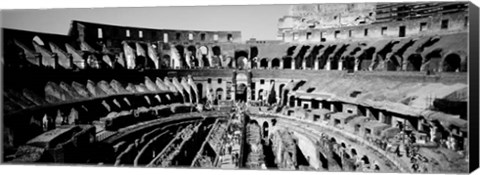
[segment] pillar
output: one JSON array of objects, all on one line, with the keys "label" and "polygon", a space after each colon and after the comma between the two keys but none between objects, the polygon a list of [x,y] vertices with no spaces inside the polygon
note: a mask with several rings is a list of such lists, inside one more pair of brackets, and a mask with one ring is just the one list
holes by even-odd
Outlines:
[{"label": "pillar", "polygon": [[279,70],[280,69],[284,69],[284,60],[280,60]]},{"label": "pillar", "polygon": [[332,112],[336,112],[335,109],[335,107],[333,103],[331,103],[330,106],[330,111]]},{"label": "pillar", "polygon": [[379,111],[379,121],[383,123],[387,122],[385,120],[385,116],[383,112]]},{"label": "pillar", "polygon": [[319,70],[319,63],[318,59],[315,59],[314,64],[314,68],[315,70]]},{"label": "pillar", "polygon": [[325,66],[325,70],[331,70],[331,66],[330,59],[328,59]]},{"label": "pillar", "polygon": [[355,59],[354,67],[354,71],[358,71],[359,65],[359,60],[357,59]]},{"label": "pillar", "polygon": [[267,63],[267,69],[272,69],[272,60],[269,60]]},{"label": "pillar", "polygon": [[338,70],[341,70],[339,71],[343,70],[343,61],[340,60],[338,63]]},{"label": "pillar", "polygon": [[302,61],[302,68],[299,69],[306,69],[306,60],[305,57]]},{"label": "pillar", "polygon": [[291,69],[293,70],[297,69],[294,67],[296,67],[295,63],[295,59],[293,57],[292,59],[291,63],[292,61],[291,65]]},{"label": "pillar", "polygon": [[252,79],[252,74],[251,70],[248,70],[247,73],[247,101],[250,101],[251,99],[252,94],[251,96],[252,91],[251,89]]}]

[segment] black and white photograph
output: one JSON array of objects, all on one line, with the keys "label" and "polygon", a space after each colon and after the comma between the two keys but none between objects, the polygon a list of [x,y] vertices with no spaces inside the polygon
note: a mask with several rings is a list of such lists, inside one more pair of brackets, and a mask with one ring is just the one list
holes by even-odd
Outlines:
[{"label": "black and white photograph", "polygon": [[[467,1],[354,2],[297,4],[291,0],[291,4],[233,5],[27,9],[4,9],[0,11],[2,86],[1,163],[8,165],[46,165],[104,167],[246,170],[268,170],[374,173],[416,173],[467,174],[478,167],[478,116],[478,98],[478,7]],[[476,37],[476,43],[471,43],[471,37]],[[471,55],[474,48],[477,55]]]}]

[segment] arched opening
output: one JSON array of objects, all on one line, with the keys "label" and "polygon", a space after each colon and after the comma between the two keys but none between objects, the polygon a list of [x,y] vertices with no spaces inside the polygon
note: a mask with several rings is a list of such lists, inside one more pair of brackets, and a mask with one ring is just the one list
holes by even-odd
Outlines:
[{"label": "arched opening", "polygon": [[354,158],[357,154],[357,153],[356,149],[352,148],[351,150],[351,154]]},{"label": "arched opening", "polygon": [[336,162],[340,167],[341,168],[343,169],[342,159],[341,158],[336,152],[332,152],[332,156],[333,160],[337,161]]},{"label": "arched opening", "polygon": [[274,58],[273,60],[272,58],[272,68],[277,69],[280,67],[280,60],[278,58]]},{"label": "arched opening", "polygon": [[325,67],[327,62],[330,55],[330,54],[334,52],[337,46],[335,45],[331,45],[327,47],[323,52],[317,59],[319,67],[319,69],[326,69],[326,67]]},{"label": "arched opening", "polygon": [[166,54],[162,56],[161,65],[162,68],[168,68],[172,67],[170,65],[171,59],[169,55]]},{"label": "arched opening", "polygon": [[443,71],[447,72],[451,72],[460,71],[461,61],[461,59],[459,55],[454,53],[451,53],[446,56],[443,62]]},{"label": "arched opening", "polygon": [[305,69],[302,67],[303,62],[305,58],[305,55],[308,50],[311,47],[307,45],[304,46],[303,45],[299,52],[295,57],[295,68],[300,69]]},{"label": "arched opening", "polygon": [[247,67],[248,61],[247,57],[241,56],[237,58],[236,61],[236,68],[241,69],[246,69]]},{"label": "arched opening", "polygon": [[247,97],[247,86],[243,83],[242,83],[238,86],[235,96],[236,94],[236,100],[241,101],[246,101]]},{"label": "arched opening", "polygon": [[193,67],[198,67],[199,65],[199,63],[196,57],[197,50],[195,46],[191,45],[187,48],[187,49],[190,62],[190,65]]},{"label": "arched opening", "polygon": [[366,164],[370,164],[369,158],[365,155],[360,159]]},{"label": "arched opening", "polygon": [[341,145],[343,148],[346,148],[346,146],[344,142],[342,142]]},{"label": "arched opening", "polygon": [[289,101],[289,105],[290,107],[294,107],[295,105],[295,97],[294,96],[290,96]]},{"label": "arched opening", "polygon": [[223,94],[223,89],[221,88],[217,88],[216,93],[216,99],[218,100],[222,100]]},{"label": "arched opening", "polygon": [[212,46],[212,51],[214,56],[220,56],[221,54],[221,48],[218,46],[214,46],[213,48]]},{"label": "arched opening", "polygon": [[236,50],[234,54],[234,58],[237,59],[241,57],[244,57],[248,59],[249,57],[249,55],[247,51],[243,50]]},{"label": "arched opening", "polygon": [[363,51],[359,57],[358,70],[368,70],[368,68],[373,60],[374,52],[375,54],[376,50],[375,47],[371,47]]},{"label": "arched opening", "polygon": [[328,170],[328,160],[320,151],[319,156],[320,154],[319,158],[320,156],[320,161],[323,169]]},{"label": "arched opening", "polygon": [[258,48],[255,46],[254,46],[250,48],[250,58],[253,58],[258,56]]},{"label": "arched opening", "polygon": [[267,58],[264,58],[260,60],[260,68],[264,68],[264,69],[268,67],[268,63]]},{"label": "arched opening", "polygon": [[269,125],[267,121],[266,120],[263,124],[263,136],[264,138],[268,137],[269,131]]},{"label": "arched opening", "polygon": [[408,60],[407,71],[420,71],[420,70],[422,63],[423,58],[422,57],[420,54],[415,53],[415,54],[410,55],[407,60]]},{"label": "arched opening", "polygon": [[183,68],[187,66],[185,58],[184,46],[182,45],[176,45],[175,48],[177,51],[179,55],[180,59],[180,64],[181,68]]},{"label": "arched opening", "polygon": [[199,84],[196,84],[198,92],[198,95],[200,99],[198,100],[201,102],[205,101],[204,100],[203,93],[203,84],[201,83],[197,83]]},{"label": "arched opening", "polygon": [[441,65],[440,64],[442,56],[442,49],[436,49],[432,51],[425,56],[425,60],[422,62],[426,62],[425,69],[423,70],[428,71],[436,71],[437,68],[440,68]]},{"label": "arched opening", "polygon": [[264,90],[262,89],[260,89],[258,93],[258,100],[261,100],[259,101],[263,100],[263,96]]},{"label": "arched opening", "polygon": [[202,61],[204,67],[208,67],[210,66],[209,61],[207,57],[207,56],[209,53],[209,49],[205,46],[201,46],[199,49],[201,54],[201,58],[200,58]]},{"label": "arched opening", "polygon": [[332,136],[330,140],[332,143],[336,143],[336,139],[333,137]]},{"label": "arched opening", "polygon": [[292,67],[292,57],[288,56],[284,58],[283,61],[283,68],[286,69],[291,69]]}]

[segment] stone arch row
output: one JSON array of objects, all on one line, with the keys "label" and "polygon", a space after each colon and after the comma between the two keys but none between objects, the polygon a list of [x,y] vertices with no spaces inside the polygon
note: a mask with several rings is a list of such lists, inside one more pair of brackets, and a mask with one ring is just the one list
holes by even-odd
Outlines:
[{"label": "stone arch row", "polygon": [[330,70],[338,70],[349,69],[353,70],[386,71],[423,71],[432,70],[442,72],[466,71],[467,65],[467,53],[462,50],[449,50],[446,48],[426,49],[431,47],[435,48],[434,44],[439,40],[432,37],[427,39],[419,40],[412,39],[401,42],[397,41],[386,41],[378,43],[374,43],[370,46],[365,43],[345,43],[325,45],[299,45],[289,47],[283,57],[268,58],[264,57],[259,60],[258,68],[303,69],[312,69],[317,70],[321,69]]}]

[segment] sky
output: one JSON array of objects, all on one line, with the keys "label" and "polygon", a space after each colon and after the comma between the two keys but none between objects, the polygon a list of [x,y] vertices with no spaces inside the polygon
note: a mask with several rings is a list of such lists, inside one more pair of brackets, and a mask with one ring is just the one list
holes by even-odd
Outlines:
[{"label": "sky", "polygon": [[92,8],[60,9],[40,9],[18,10],[2,10],[2,27],[9,28],[35,31],[48,33],[67,34],[72,20],[77,20],[125,26],[165,29],[210,30],[238,30],[242,32],[242,39],[247,40],[254,37],[258,40],[275,40],[276,36],[278,19],[284,16],[288,13],[288,5],[244,5],[240,6],[202,6],[180,7],[160,7],[110,8]]}]

